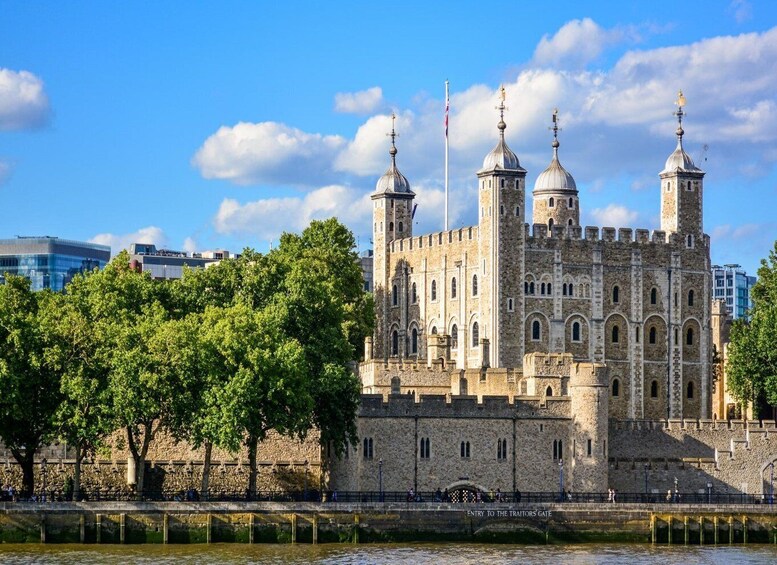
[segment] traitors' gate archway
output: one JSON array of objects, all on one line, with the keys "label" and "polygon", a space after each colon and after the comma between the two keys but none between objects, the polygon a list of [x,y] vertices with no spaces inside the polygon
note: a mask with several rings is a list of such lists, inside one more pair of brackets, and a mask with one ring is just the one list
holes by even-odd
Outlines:
[{"label": "traitors' gate archway", "polygon": [[484,500],[487,495],[487,489],[480,485],[477,485],[469,481],[458,481],[446,487],[448,494],[449,501],[452,503],[472,503]]}]

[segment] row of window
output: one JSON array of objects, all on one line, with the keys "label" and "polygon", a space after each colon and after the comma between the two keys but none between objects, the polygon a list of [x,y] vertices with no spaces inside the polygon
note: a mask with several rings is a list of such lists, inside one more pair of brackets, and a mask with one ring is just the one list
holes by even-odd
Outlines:
[{"label": "row of window", "polygon": [[[616,378],[612,380],[611,389],[611,395],[614,397],[620,397],[620,380]],[[658,398],[658,380],[652,380],[650,388],[650,397],[654,399]],[[690,400],[694,398],[694,390],[695,392],[694,382],[689,381],[686,386],[686,398]]]},{"label": "row of window", "polygon": [[[574,342],[582,342],[581,331],[581,325],[579,321],[574,321],[571,327],[571,340]],[[537,341],[542,339],[541,325],[539,320],[532,321],[532,340]],[[615,344],[620,343],[620,326],[614,325],[611,330],[611,343]],[[686,333],[686,345],[693,346],[695,341],[695,334],[693,328],[687,328]],[[648,331],[649,335],[649,344],[656,344],[657,340],[657,327],[651,326]],[[640,327],[635,327],[635,340],[638,344],[640,340]],[[678,331],[675,327],[675,344],[678,344]]]},{"label": "row of window", "polygon": [[[392,288],[392,306],[398,306],[399,302],[398,287],[395,283]],[[415,282],[411,286],[411,291],[410,300],[411,304],[416,304],[418,300],[417,286]],[[437,301],[437,284],[436,280],[432,280],[431,285],[431,290],[430,295],[431,301]],[[457,298],[457,281],[454,276],[451,281],[451,298],[453,299]],[[473,275],[472,284],[472,296],[478,296],[478,282],[477,275]]]},{"label": "row of window", "polygon": [[[574,209],[574,199],[570,196],[567,201],[567,207],[570,209]],[[554,197],[550,197],[548,201],[548,205],[550,208],[554,208],[556,204],[555,198]]]},{"label": "row of window", "polygon": [[[418,329],[414,327],[411,329],[410,342],[410,354],[414,355],[418,353]],[[395,329],[391,333],[391,355],[395,356],[399,354],[399,331]],[[474,322],[471,331],[471,346],[474,348],[479,345],[479,326],[478,322]],[[454,323],[451,329],[451,347],[455,350],[458,346],[458,327]],[[431,332],[434,336],[436,333],[436,327]]]}]

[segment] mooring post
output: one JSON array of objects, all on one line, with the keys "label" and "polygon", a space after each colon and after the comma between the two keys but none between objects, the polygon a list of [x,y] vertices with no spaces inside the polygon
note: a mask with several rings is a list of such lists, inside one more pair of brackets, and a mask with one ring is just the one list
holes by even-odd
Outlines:
[{"label": "mooring post", "polygon": [[354,545],[359,543],[359,525],[360,521],[359,516],[358,514],[354,514],[354,524],[353,541]]},{"label": "mooring post", "polygon": [[47,543],[46,542],[46,517],[45,513],[42,513],[40,519],[40,542],[43,544]]},{"label": "mooring post", "polygon": [[212,542],[212,514],[208,513],[206,519],[206,543],[209,544]]},{"label": "mooring post", "polygon": [[654,544],[656,543],[656,518],[655,514],[651,514],[650,520],[651,538],[651,543]]},{"label": "mooring post", "polygon": [[169,540],[169,516],[166,512],[163,516],[163,544],[168,544]]},{"label": "mooring post", "polygon": [[729,544],[733,544],[734,540],[733,518],[733,516],[730,516],[728,521],[729,535]]},{"label": "mooring post", "polygon": [[713,520],[713,524],[714,536],[713,534],[714,540],[714,544],[717,545],[718,543],[718,517],[714,515]]},{"label": "mooring post", "polygon": [[704,545],[704,518],[703,516],[699,516],[699,535],[700,545]]},{"label": "mooring post", "polygon": [[101,543],[101,535],[102,515],[100,514],[96,514],[96,543],[99,544]]},{"label": "mooring post", "polygon": [[672,545],[672,536],[673,522],[673,518],[671,514],[668,518],[668,545]]},{"label": "mooring post", "polygon": [[742,518],[743,534],[743,544],[747,544],[747,535],[748,517],[744,514]]},{"label": "mooring post", "polygon": [[253,544],[254,542],[254,521],[255,519],[254,514],[250,514],[249,517],[249,525],[248,540],[249,544]]},{"label": "mooring post", "polygon": [[318,542],[318,516],[314,515],[312,519],[312,542],[315,546]]},{"label": "mooring post", "polygon": [[125,537],[126,519],[126,515],[127,514],[124,513],[120,514],[120,543],[123,544],[125,543]]},{"label": "mooring post", "polygon": [[85,515],[81,514],[79,517],[79,525],[80,541],[82,544],[85,543]]},{"label": "mooring post", "polygon": [[689,540],[689,520],[688,516],[684,516],[684,544],[688,546]]},{"label": "mooring post", "polygon": [[296,543],[297,533],[297,518],[296,514],[292,514],[291,517],[291,542],[292,544]]}]

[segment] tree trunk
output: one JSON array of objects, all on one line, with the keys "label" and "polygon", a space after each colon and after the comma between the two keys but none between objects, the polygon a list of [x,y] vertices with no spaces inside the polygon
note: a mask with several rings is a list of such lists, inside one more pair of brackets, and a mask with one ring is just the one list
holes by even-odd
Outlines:
[{"label": "tree trunk", "polygon": [[23,455],[21,451],[15,449],[11,449],[12,454],[22,469],[22,489],[20,493],[21,498],[30,498],[34,492],[34,485],[35,481],[34,476],[34,451],[25,450]]},{"label": "tree trunk", "polygon": [[256,500],[257,484],[257,449],[258,439],[254,436],[249,436],[248,440],[249,466],[248,500]]},{"label": "tree trunk", "polygon": [[128,446],[135,462],[136,476],[136,495],[139,500],[143,500],[144,496],[145,464],[145,460],[149,446],[154,434],[153,422],[146,422],[143,426],[141,446],[138,450],[138,443],[134,435],[131,427],[127,427]]},{"label": "tree trunk", "polygon": [[206,502],[209,498],[209,476],[211,464],[212,446],[213,446],[212,442],[205,442],[205,448],[203,468],[203,473],[201,487],[201,499]]}]

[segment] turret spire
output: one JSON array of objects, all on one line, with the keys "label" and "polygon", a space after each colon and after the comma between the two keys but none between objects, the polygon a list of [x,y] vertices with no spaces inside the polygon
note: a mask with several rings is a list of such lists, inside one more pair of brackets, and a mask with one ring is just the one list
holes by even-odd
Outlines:
[{"label": "turret spire", "polygon": [[678,145],[682,148],[682,139],[684,132],[682,125],[682,119],[685,114],[683,109],[686,103],[686,100],[681,90],[678,93],[678,99],[674,102],[678,107],[677,111],[673,113],[678,119],[678,127],[676,131],[676,134],[678,138]]},{"label": "turret spire", "polygon": [[500,137],[503,141],[504,137],[504,131],[506,128],[506,124],[504,121],[504,112],[508,109],[505,105],[506,91],[503,84],[500,87],[500,104],[496,107],[500,112],[500,120],[497,127],[500,131]]},{"label": "turret spire", "polygon": [[554,150],[554,158],[557,158],[557,153],[559,145],[558,138],[558,133],[562,129],[559,127],[558,108],[554,108],[552,118],[553,126],[549,128],[553,133],[554,139],[552,143],[552,146]]},{"label": "turret spire", "polygon": [[389,151],[392,161],[392,165],[396,168],[396,163],[395,158],[398,151],[395,144],[395,138],[399,135],[395,131],[395,125],[396,115],[393,111],[391,117],[392,121],[392,125],[391,132],[386,134],[386,135],[391,137],[391,147]]}]

